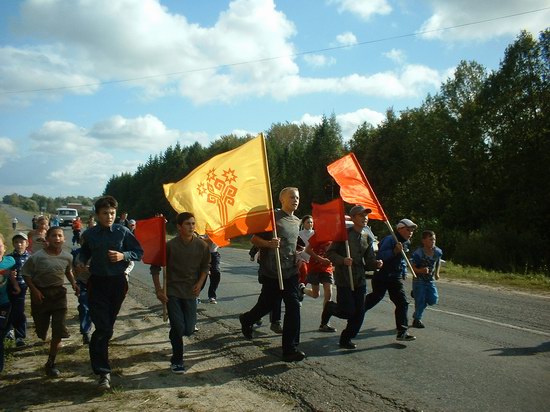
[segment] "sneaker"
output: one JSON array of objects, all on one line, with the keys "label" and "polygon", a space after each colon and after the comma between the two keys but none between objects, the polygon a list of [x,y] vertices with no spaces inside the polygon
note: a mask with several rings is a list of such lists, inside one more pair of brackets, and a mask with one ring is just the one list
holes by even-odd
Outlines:
[{"label": "sneaker", "polygon": [[298,298],[300,302],[303,301],[305,293],[305,284],[301,283],[300,283],[298,287]]},{"label": "sneaker", "polygon": [[209,298],[209,303],[212,304],[217,304],[217,302],[216,298]]},{"label": "sneaker", "polygon": [[16,338],[15,343],[16,347],[22,347],[26,346],[26,342],[22,339],[24,338]]},{"label": "sneaker", "polygon": [[337,330],[337,329],[333,327],[329,324],[323,324],[325,325],[320,325],[319,330],[321,332],[336,332]]},{"label": "sneaker", "polygon": [[425,328],[425,326],[421,320],[414,319],[412,325],[412,327],[419,328]]},{"label": "sneaker", "polygon": [[253,326],[253,327],[257,328],[262,326],[263,322],[261,318],[260,320],[259,320],[256,322],[255,323]]},{"label": "sneaker", "polygon": [[84,345],[89,345],[90,341],[90,334],[88,333],[84,333],[82,337],[83,346]]},{"label": "sneaker", "polygon": [[297,350],[296,351],[291,353],[285,354],[283,354],[283,361],[286,362],[295,362],[302,361],[306,356],[304,352]]},{"label": "sneaker", "polygon": [[414,290],[411,290],[410,294],[413,299],[414,297]]},{"label": "sneaker", "polygon": [[250,256],[250,261],[254,262],[252,261],[254,261],[254,256]]},{"label": "sneaker", "polygon": [[15,339],[14,332],[15,331],[11,330],[5,335],[5,339],[12,340],[14,340]]},{"label": "sneaker", "polygon": [[198,332],[199,330],[199,329],[195,324],[194,331],[194,332]]},{"label": "sneaker", "polygon": [[341,347],[339,348],[347,349],[351,350],[356,349],[357,345],[351,341],[349,340],[347,341],[340,341],[339,346]]},{"label": "sneaker", "polygon": [[108,373],[106,374],[104,374],[100,375],[99,381],[98,384],[98,389],[105,391],[107,391],[111,389],[111,381],[110,374]]},{"label": "sneaker", "polygon": [[283,329],[281,325],[280,321],[276,321],[278,322],[272,322],[270,328],[274,333],[281,334],[283,333]]},{"label": "sneaker", "polygon": [[244,323],[243,319],[243,315],[239,315],[239,320],[241,324],[241,329],[242,333],[246,339],[252,339],[253,335],[253,329],[251,325],[248,325]]},{"label": "sneaker", "polygon": [[172,373],[177,374],[183,374],[185,371],[183,364],[171,364],[171,366],[170,368]]},{"label": "sneaker", "polygon": [[56,378],[60,376],[60,372],[59,369],[56,368],[55,364],[51,362],[47,362],[45,365],[45,371],[47,376],[54,378]]},{"label": "sneaker", "polygon": [[403,331],[398,333],[396,339],[399,341],[411,341],[416,340],[416,337],[412,335],[408,334],[408,332],[407,331]]}]

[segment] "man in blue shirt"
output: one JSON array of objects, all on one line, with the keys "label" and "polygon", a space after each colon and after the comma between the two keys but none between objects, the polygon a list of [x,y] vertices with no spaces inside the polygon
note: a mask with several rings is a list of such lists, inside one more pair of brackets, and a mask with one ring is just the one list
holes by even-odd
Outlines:
[{"label": "man in blue shirt", "polygon": [[111,368],[109,363],[108,350],[109,341],[113,334],[114,323],[128,290],[128,285],[125,271],[131,261],[140,261],[143,255],[143,250],[137,240],[129,229],[119,224],[114,224],[118,202],[111,196],[103,196],[96,201],[94,206],[98,224],[84,232],[82,245],[78,258],[77,267],[84,270],[85,265],[89,263],[88,296],[90,315],[95,327],[89,345],[90,360],[94,373],[100,376],[99,383],[99,388],[103,390],[110,390],[110,376]]},{"label": "man in blue shirt", "polygon": [[409,303],[405,294],[403,282],[407,273],[407,267],[405,259],[402,252],[406,252],[409,250],[410,240],[417,225],[409,219],[401,219],[396,226],[395,239],[393,235],[386,236],[380,243],[377,258],[383,261],[383,265],[380,270],[375,273],[372,279],[372,292],[367,295],[365,299],[365,312],[371,309],[382,300],[387,291],[391,300],[395,306],[395,319],[397,331],[397,335],[396,339],[400,341],[411,341],[416,339],[416,337],[408,334],[408,307]]}]

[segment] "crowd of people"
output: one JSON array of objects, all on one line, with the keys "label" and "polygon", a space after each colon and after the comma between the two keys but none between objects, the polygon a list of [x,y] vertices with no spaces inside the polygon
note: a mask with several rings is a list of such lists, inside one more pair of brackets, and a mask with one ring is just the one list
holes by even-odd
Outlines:
[{"label": "crowd of people", "polygon": [[[417,339],[409,333],[408,314],[409,302],[405,293],[404,280],[407,274],[406,253],[417,225],[409,219],[401,219],[395,227],[395,232],[382,239],[376,251],[374,237],[368,226],[370,209],[360,205],[353,206],[349,212],[350,224],[347,230],[347,241],[321,242],[316,241],[313,217],[309,214],[300,219],[295,214],[300,202],[299,189],[287,186],[280,193],[281,208],[274,210],[275,226],[274,231],[252,234],[250,257],[258,262],[258,278],[261,288],[256,304],[239,316],[242,335],[247,339],[253,339],[255,327],[260,325],[264,316],[270,313],[271,329],[282,336],[282,359],[286,362],[302,361],[307,355],[299,349],[301,323],[301,307],[305,295],[317,299],[324,290],[319,331],[333,333],[338,331],[329,323],[332,316],[347,320],[346,326],[340,333],[339,345],[342,349],[353,350],[357,346],[352,340],[360,331],[366,314],[388,293],[395,306],[396,340],[411,341]],[[73,255],[63,249],[65,239],[63,230],[57,226],[50,226],[47,217],[38,216],[35,227],[28,234],[19,231],[12,236],[13,252],[8,256],[4,238],[0,236],[0,373],[4,365],[4,338],[12,333],[16,346],[24,346],[26,337],[25,292],[30,289],[31,311],[37,336],[45,341],[51,328],[50,350],[44,368],[47,375],[53,377],[61,375],[55,361],[63,338],[69,337],[66,325],[67,301],[65,284],[67,280],[78,297],[78,310],[83,344],[88,345],[91,368],[98,377],[98,387],[103,390],[111,389],[109,341],[112,337],[117,316],[128,290],[128,276],[135,261],[141,260],[144,251],[133,233],[137,223],[124,213],[117,217],[118,202],[111,196],[102,196],[94,204],[95,217],[89,220],[83,232],[81,223],[73,226]],[[220,255],[217,245],[205,236],[197,236],[195,216],[190,212],[182,212],[176,218],[177,236],[166,243],[166,266],[168,275],[165,284],[161,283],[159,266],[151,265],[150,270],[157,299],[166,305],[170,327],[169,338],[172,348],[170,368],[174,374],[185,373],[183,338],[196,332],[198,296],[209,278],[208,302],[217,304],[217,289],[220,282]],[[443,251],[436,246],[436,234],[426,229],[422,234],[422,246],[412,253],[414,311],[412,327],[424,328],[423,315],[425,308],[438,302],[436,283]],[[367,293],[367,272],[373,272],[371,292]],[[336,299],[333,299],[332,284],[336,284]],[[281,325],[281,306],[286,307]]]}]

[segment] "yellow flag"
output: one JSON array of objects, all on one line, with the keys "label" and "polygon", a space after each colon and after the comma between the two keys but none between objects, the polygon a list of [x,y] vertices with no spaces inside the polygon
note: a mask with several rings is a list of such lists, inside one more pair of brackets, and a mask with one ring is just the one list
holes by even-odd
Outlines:
[{"label": "yellow flag", "polygon": [[273,210],[266,157],[264,136],[260,134],[255,138],[233,150],[215,156],[195,169],[179,182],[163,185],[166,198],[178,213],[186,211],[195,214],[196,231],[201,234],[206,233],[219,246],[227,245],[228,239],[241,235],[257,233],[272,230],[272,220]]}]

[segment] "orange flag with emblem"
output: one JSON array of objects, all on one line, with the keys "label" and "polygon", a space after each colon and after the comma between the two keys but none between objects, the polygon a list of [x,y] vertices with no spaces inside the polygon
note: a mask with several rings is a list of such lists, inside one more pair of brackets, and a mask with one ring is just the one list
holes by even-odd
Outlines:
[{"label": "orange flag with emblem", "polygon": [[201,234],[206,233],[217,246],[227,245],[230,239],[237,236],[262,232],[272,230],[272,220],[273,210],[264,137],[260,134],[246,143],[230,151],[215,156],[195,169],[179,182],[164,185],[165,196],[175,210],[179,213],[186,211],[193,213],[196,221],[196,231]]},{"label": "orange flag with emblem", "polygon": [[357,160],[354,154],[350,153],[327,166],[328,173],[333,177],[340,187],[340,196],[346,202],[355,205],[361,205],[372,210],[369,215],[369,219],[374,220],[388,221],[384,211]]}]

